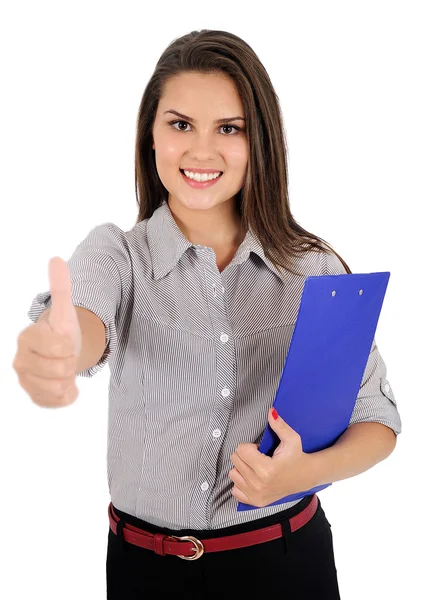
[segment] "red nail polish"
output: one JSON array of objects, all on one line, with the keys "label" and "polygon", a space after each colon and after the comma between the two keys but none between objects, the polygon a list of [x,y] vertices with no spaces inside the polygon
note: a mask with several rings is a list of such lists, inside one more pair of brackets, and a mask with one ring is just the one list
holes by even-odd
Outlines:
[{"label": "red nail polish", "polygon": [[271,413],[273,418],[276,420],[277,420],[278,416],[278,414],[275,408],[273,408]]}]

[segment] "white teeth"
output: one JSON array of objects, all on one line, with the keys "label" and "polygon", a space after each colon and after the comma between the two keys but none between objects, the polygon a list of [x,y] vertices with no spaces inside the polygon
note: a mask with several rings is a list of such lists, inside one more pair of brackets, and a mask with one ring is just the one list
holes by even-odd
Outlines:
[{"label": "white teeth", "polygon": [[214,174],[210,174],[204,173],[203,174],[190,172],[183,170],[184,174],[189,178],[199,182],[204,181],[212,180],[215,179],[220,176],[220,172]]}]

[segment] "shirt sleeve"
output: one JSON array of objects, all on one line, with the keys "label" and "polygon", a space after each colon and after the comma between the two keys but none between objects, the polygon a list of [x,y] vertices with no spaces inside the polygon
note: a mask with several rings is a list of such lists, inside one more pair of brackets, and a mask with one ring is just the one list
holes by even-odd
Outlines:
[{"label": "shirt sleeve", "polygon": [[[402,426],[401,419],[397,407],[397,402],[391,386],[387,378],[387,367],[380,353],[374,338],[354,408],[351,416],[349,425],[360,422],[378,422],[392,429],[397,436],[401,432]],[[345,274],[346,271],[342,263],[334,253],[324,254],[323,275],[330,275]]]},{"label": "shirt sleeve", "polygon": [[[72,285],[72,303],[76,306],[86,308],[98,316],[105,325],[106,335],[106,345],[104,353],[96,364],[77,374],[84,377],[92,377],[97,371],[101,370],[115,351],[117,343],[116,322],[116,314],[119,309],[122,296],[123,278],[128,268],[129,260],[122,230],[112,223],[105,223],[92,229],[85,238],[77,247],[67,263],[70,273]],[[37,294],[33,300],[27,315],[32,321],[36,322],[44,310],[51,307],[51,296],[49,290]]]}]

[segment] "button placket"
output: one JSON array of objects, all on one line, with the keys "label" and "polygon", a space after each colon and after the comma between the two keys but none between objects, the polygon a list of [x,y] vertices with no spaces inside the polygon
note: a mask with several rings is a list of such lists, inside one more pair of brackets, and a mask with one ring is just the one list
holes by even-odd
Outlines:
[{"label": "button placket", "polygon": [[216,267],[214,259],[212,268],[209,261],[210,257],[208,251],[204,266],[205,283],[209,293],[209,312],[212,329],[215,336],[217,377],[216,384],[216,391],[218,395],[215,408],[211,417],[206,437],[204,441],[203,456],[207,456],[207,461],[202,462],[199,467],[198,474],[197,490],[192,499],[197,511],[191,512],[190,527],[204,529],[209,527],[210,509],[209,503],[217,475],[216,471],[222,442],[231,411],[232,397],[232,388],[235,383],[233,364],[235,357],[230,328],[227,317],[225,302],[223,296],[225,289],[221,284],[220,273],[216,274]]}]

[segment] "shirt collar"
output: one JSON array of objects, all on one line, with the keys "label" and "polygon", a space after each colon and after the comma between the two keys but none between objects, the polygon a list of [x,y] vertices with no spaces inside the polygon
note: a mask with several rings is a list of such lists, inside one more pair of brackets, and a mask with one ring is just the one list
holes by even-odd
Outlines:
[{"label": "shirt collar", "polygon": [[[157,208],[147,223],[147,238],[152,261],[153,279],[158,280],[166,276],[176,265],[188,248],[197,246],[185,237],[174,219],[167,202],[163,201],[162,205]],[[291,274],[282,267],[280,273],[273,264],[265,255],[261,243],[249,227],[244,239],[232,260],[232,264],[242,264],[248,259],[251,252],[259,256],[269,269],[273,272],[283,281],[289,279]]]}]

